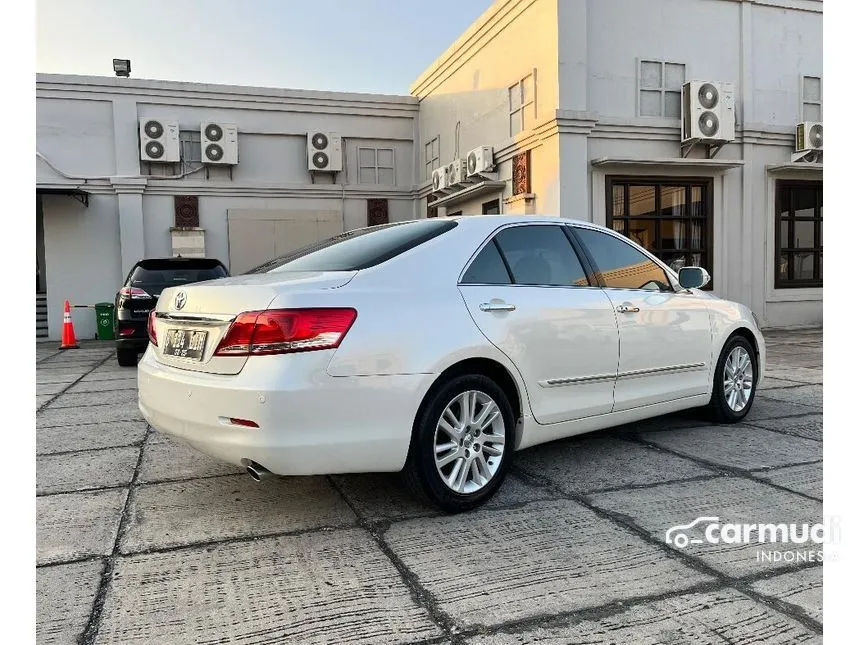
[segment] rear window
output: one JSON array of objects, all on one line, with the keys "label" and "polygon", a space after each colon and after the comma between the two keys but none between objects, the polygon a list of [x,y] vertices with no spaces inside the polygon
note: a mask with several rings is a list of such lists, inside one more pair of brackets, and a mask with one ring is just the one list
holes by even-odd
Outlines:
[{"label": "rear window", "polygon": [[151,292],[159,292],[164,288],[215,279],[227,276],[227,271],[218,261],[210,260],[185,261],[181,262],[173,261],[157,260],[155,261],[144,261],[134,268],[128,280],[128,286],[138,287]]},{"label": "rear window", "polygon": [[383,225],[353,230],[289,253],[250,270],[248,274],[286,271],[354,271],[368,268],[393,258],[450,230],[456,226],[456,221],[435,219]]}]

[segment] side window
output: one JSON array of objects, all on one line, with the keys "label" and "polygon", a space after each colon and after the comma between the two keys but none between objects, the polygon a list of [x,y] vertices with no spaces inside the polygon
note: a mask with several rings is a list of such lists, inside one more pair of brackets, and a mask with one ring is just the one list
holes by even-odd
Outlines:
[{"label": "side window", "polygon": [[591,255],[597,265],[596,269],[600,271],[608,288],[639,289],[661,291],[671,291],[672,287],[664,270],[649,258],[631,245],[606,233],[590,229],[576,228],[576,233]]},{"label": "side window", "polygon": [[569,240],[560,226],[544,225],[510,227],[499,232],[495,239],[509,267],[515,284],[547,286],[589,286],[587,274],[575,253]]},{"label": "side window", "polygon": [[473,261],[463,276],[461,284],[510,284],[510,277],[495,243],[491,240]]}]

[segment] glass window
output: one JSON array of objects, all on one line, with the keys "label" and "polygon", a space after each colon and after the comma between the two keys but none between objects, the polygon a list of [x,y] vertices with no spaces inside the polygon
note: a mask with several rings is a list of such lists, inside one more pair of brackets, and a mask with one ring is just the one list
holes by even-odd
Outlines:
[{"label": "glass window", "polygon": [[652,117],[681,118],[681,88],[685,81],[685,64],[648,60],[641,60],[639,74],[639,115]]},{"label": "glass window", "polygon": [[469,267],[462,278],[462,284],[510,284],[511,278],[494,241],[486,245]]},{"label": "glass window", "polygon": [[[707,180],[695,181],[681,181],[677,179],[649,180],[634,178],[609,178],[613,204],[607,205],[607,225],[649,251],[676,271],[683,266],[701,266],[711,273],[709,234],[712,211]],[[627,200],[623,198],[626,192]]]},{"label": "glass window", "polygon": [[535,76],[533,73],[526,76],[508,88],[509,120],[509,131],[511,137],[523,131],[532,127],[535,114]]},{"label": "glass window", "polygon": [[502,252],[516,284],[550,286],[589,286],[588,278],[570,242],[561,227],[545,225],[511,227],[503,230],[495,238]]},{"label": "glass window", "polygon": [[500,214],[500,203],[498,199],[489,201],[482,204],[482,214]]},{"label": "glass window", "polygon": [[132,286],[144,289],[153,296],[157,296],[165,288],[220,278],[229,275],[224,267],[218,260],[204,259],[156,259],[142,261],[135,266],[126,282],[126,286]]},{"label": "glass window", "polygon": [[672,287],[664,270],[649,258],[630,244],[603,232],[591,229],[577,228],[576,233],[594,259],[607,287],[611,288],[638,289],[661,291],[671,291]]},{"label": "glass window", "polygon": [[270,261],[247,272],[251,274],[282,271],[355,271],[377,265],[449,231],[457,225],[455,221],[434,219],[421,220],[356,229],[305,247]]},{"label": "glass window", "polygon": [[802,121],[822,121],[822,85],[820,77],[812,76],[802,76]]},{"label": "glass window", "polygon": [[394,150],[390,148],[358,148],[359,170],[359,184],[395,185],[394,163]]},{"label": "glass window", "polygon": [[777,288],[814,287],[823,286],[823,183],[819,181],[778,181],[776,191],[777,198],[775,207],[776,217],[775,229],[776,245],[776,259],[775,284]]},{"label": "glass window", "polygon": [[439,136],[437,135],[425,144],[425,179],[428,180],[432,178],[432,171],[441,166],[440,165]]}]

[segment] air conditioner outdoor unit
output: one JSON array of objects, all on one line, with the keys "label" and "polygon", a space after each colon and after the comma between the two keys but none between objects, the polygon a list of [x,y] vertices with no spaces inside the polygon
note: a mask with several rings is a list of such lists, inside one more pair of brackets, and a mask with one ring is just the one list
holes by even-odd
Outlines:
[{"label": "air conditioner outdoor unit", "polygon": [[823,151],[823,124],[820,122],[803,122],[796,125],[796,133],[795,152]]},{"label": "air conditioner outdoor unit", "polygon": [[467,156],[467,176],[470,177],[483,173],[492,172],[494,168],[493,158],[494,152],[493,148],[488,146],[481,146],[469,152]]},{"label": "air conditioner outdoor unit", "polygon": [[308,170],[319,172],[342,172],[343,164],[341,135],[329,132],[309,132],[307,141]]},{"label": "air conditioner outdoor unit", "polygon": [[448,187],[463,183],[466,179],[467,174],[466,171],[466,159],[460,158],[451,162],[447,167],[447,183]]},{"label": "air conditioner outdoor unit", "polygon": [[734,140],[735,118],[734,84],[730,82],[692,81],[682,85],[682,127],[681,138],[683,143],[696,140],[726,142]]},{"label": "air conditioner outdoor unit", "polygon": [[432,173],[432,192],[440,192],[447,188],[448,184],[447,179],[447,165],[439,168],[434,169]]},{"label": "air conditioner outdoor unit", "polygon": [[201,125],[201,159],[204,164],[233,165],[238,164],[238,128],[234,125],[204,121]]},{"label": "air conditioner outdoor unit", "polygon": [[147,162],[174,163],[180,161],[179,126],[177,122],[160,119],[141,119],[139,123],[140,159]]}]

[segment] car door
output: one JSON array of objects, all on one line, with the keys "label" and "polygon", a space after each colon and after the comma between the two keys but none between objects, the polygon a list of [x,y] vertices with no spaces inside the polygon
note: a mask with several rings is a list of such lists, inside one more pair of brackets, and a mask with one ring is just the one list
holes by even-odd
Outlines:
[{"label": "car door", "polygon": [[619,365],[614,397],[616,411],[707,393],[710,387],[711,337],[709,308],[704,297],[673,286],[664,268],[631,242],[611,233],[584,227],[571,227],[598,275],[599,280],[611,302],[617,317],[620,345]]},{"label": "car door", "polygon": [[501,228],[485,243],[464,271],[460,281],[460,291],[473,319],[484,335],[512,360],[523,378],[534,418],[540,423],[549,424],[611,412],[613,404],[613,387],[618,361],[618,335],[613,307],[606,294],[586,271],[562,225],[554,224],[517,224]]}]

